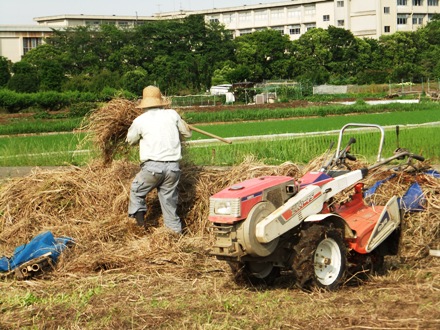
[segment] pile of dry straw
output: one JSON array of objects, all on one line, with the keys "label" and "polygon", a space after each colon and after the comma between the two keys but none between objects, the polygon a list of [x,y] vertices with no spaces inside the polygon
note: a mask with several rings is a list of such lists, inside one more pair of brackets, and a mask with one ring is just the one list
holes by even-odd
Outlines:
[{"label": "pile of dry straw", "polygon": [[[58,267],[58,272],[75,273],[102,271],[116,271],[139,270],[148,273],[183,270],[186,275],[222,266],[208,255],[212,239],[208,227],[209,197],[220,190],[245,179],[266,175],[283,175],[297,177],[314,167],[314,163],[302,170],[294,164],[286,163],[276,166],[269,166],[258,162],[251,157],[240,165],[225,169],[215,169],[196,166],[186,163],[182,164],[182,177],[179,188],[180,196],[179,213],[186,224],[187,234],[178,240],[163,229],[159,203],[154,192],[148,196],[147,202],[149,209],[148,220],[158,222],[158,226],[146,231],[137,227],[127,216],[127,209],[130,183],[138,170],[138,165],[122,160],[112,161],[114,156],[127,150],[124,140],[131,121],[139,114],[131,102],[124,100],[114,100],[90,116],[88,127],[92,132],[91,138],[102,153],[102,159],[83,167],[70,166],[64,169],[47,171],[36,169],[26,177],[10,179],[0,186],[0,255],[11,255],[15,247],[26,242],[39,233],[49,230],[56,236],[70,236],[76,241],[76,246],[64,255]],[[411,183],[417,180],[423,187],[426,198],[426,211],[415,214],[406,214],[404,223],[403,252],[406,257],[423,257],[429,244],[439,238],[440,212],[439,208],[440,180],[424,174],[413,174],[405,170],[380,188],[375,201],[382,203],[394,194],[402,196]],[[387,170],[377,171],[369,178],[367,184],[390,175]]]}]

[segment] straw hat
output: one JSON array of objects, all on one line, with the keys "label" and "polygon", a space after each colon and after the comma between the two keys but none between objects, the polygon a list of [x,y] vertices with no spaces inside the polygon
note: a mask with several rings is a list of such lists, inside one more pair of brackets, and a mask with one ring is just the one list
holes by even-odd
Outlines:
[{"label": "straw hat", "polygon": [[171,102],[162,95],[160,89],[154,86],[148,86],[143,89],[143,97],[140,103],[136,108],[144,109],[145,108],[164,107],[170,105]]}]

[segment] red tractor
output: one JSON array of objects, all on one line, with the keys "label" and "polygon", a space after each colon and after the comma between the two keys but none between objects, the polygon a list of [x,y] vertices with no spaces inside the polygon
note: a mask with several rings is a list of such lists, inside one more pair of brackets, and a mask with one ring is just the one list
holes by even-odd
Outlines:
[{"label": "red tractor", "polygon": [[[383,264],[385,255],[396,255],[399,247],[402,213],[397,196],[392,197],[384,206],[368,205],[364,200],[364,185],[362,181],[372,169],[389,163],[394,160],[407,159],[409,163],[413,159],[424,161],[423,157],[398,148],[392,157],[382,160],[381,156],[384,139],[384,131],[379,125],[363,124],[347,124],[340,130],[337,149],[334,154],[319,171],[308,172],[300,179],[284,176],[266,176],[250,179],[233,185],[213,195],[210,199],[210,213],[209,218],[215,241],[212,252],[217,258],[228,262],[236,278],[244,279],[253,284],[265,283],[270,284],[284,272],[293,272],[298,286],[306,290],[316,287],[334,290],[346,281],[349,271],[362,272],[378,270]],[[346,147],[342,149],[343,133],[349,127],[365,127],[379,129],[381,133],[377,162],[368,168],[352,170],[345,160],[357,160],[350,152],[351,145],[356,142],[354,138],[350,139]],[[335,196],[350,187],[354,190],[349,201],[335,205]]]}]

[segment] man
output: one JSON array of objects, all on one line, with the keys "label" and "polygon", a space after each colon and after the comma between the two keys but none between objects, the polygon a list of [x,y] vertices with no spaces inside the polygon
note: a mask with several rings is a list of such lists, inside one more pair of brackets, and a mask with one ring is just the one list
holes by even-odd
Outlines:
[{"label": "man", "polygon": [[179,217],[176,212],[178,200],[178,192],[177,188],[180,177],[179,161],[182,157],[180,136],[191,137],[192,133],[188,126],[176,111],[172,109],[165,109],[170,103],[163,97],[158,87],[150,86],[143,89],[143,98],[137,107],[146,111],[136,118],[128,130],[126,141],[132,146],[139,142],[141,169],[134,179],[131,186],[128,211],[129,217],[135,218],[139,226],[146,226],[145,216],[147,211],[145,198],[150,191],[157,189],[165,226],[176,233],[182,233],[182,225]]}]

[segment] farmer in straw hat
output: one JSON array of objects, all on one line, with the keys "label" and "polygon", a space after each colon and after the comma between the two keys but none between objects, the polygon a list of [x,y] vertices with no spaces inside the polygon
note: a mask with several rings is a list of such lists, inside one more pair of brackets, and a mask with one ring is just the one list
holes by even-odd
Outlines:
[{"label": "farmer in straw hat", "polygon": [[179,161],[182,157],[180,136],[191,137],[191,131],[188,126],[176,111],[172,109],[163,109],[171,103],[163,97],[158,87],[150,86],[143,89],[143,98],[137,107],[146,111],[135,119],[128,130],[126,141],[132,146],[139,142],[141,167],[140,171],[132,181],[128,211],[129,217],[135,218],[138,225],[146,227],[145,215],[147,210],[145,198],[149,192],[156,188],[158,195],[164,220],[164,225],[176,233],[182,233],[182,224],[177,212],[178,192],[177,188],[180,177]]}]

